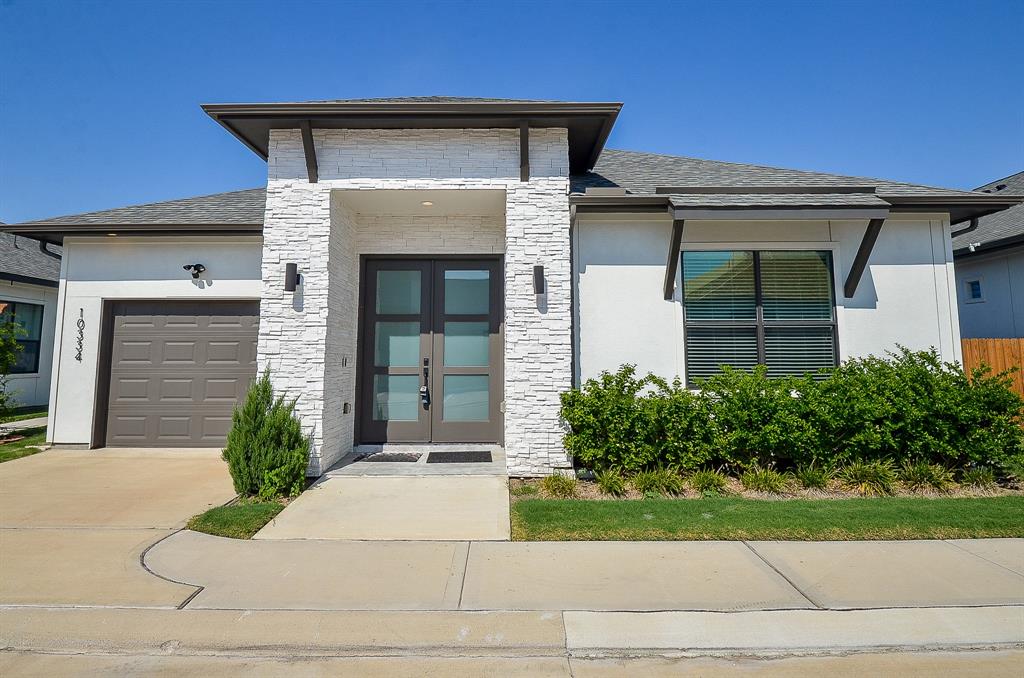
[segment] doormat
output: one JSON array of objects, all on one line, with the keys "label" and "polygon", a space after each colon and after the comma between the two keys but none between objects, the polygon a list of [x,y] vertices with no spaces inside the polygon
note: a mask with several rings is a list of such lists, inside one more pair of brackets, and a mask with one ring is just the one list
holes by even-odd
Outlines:
[{"label": "doormat", "polygon": [[366,462],[417,462],[420,458],[422,454],[416,453],[381,452],[367,455],[360,460]]},{"label": "doormat", "polygon": [[491,451],[486,450],[468,450],[464,451],[456,451],[434,452],[429,453],[427,459],[427,463],[488,463],[492,461]]}]

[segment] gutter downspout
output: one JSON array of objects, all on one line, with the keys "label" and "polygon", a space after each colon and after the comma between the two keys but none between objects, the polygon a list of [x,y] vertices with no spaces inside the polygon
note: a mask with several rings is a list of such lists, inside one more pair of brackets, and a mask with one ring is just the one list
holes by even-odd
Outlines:
[{"label": "gutter downspout", "polygon": [[951,231],[950,236],[952,238],[969,233],[974,231],[978,228],[979,222],[979,218],[974,217],[969,220],[969,226],[959,230],[955,231]]}]

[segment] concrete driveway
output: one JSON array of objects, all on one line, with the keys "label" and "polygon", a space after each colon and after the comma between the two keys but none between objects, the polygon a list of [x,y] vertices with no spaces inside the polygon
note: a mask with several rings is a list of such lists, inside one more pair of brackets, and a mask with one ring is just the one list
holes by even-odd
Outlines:
[{"label": "concrete driveway", "polygon": [[230,500],[234,494],[226,466],[215,450],[159,450],[106,449],[90,451],[54,450],[0,464],[0,605],[90,605],[156,607],[177,607],[196,591],[195,587],[175,583],[153,576],[141,565],[141,555],[148,547],[179,529],[193,515]]}]

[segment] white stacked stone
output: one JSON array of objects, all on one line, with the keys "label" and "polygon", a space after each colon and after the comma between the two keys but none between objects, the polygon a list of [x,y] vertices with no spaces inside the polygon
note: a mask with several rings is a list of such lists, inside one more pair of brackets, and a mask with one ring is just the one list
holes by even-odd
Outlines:
[{"label": "white stacked stone", "polygon": [[[263,292],[258,363],[271,367],[276,388],[298,400],[297,410],[314,443],[309,473],[319,475],[353,447],[354,409],[343,415],[343,404],[354,402],[359,262],[360,254],[466,254],[505,253],[505,445],[510,475],[545,475],[567,466],[559,415],[559,394],[571,385],[571,333],[567,131],[563,129],[531,129],[529,182],[519,182],[518,130],[314,130],[320,183],[308,184],[301,140],[298,130],[271,131],[266,220],[264,225]],[[488,215],[441,215],[434,217],[356,214],[344,202],[344,190],[505,190],[505,222]],[[298,294],[283,291],[284,263],[296,263],[305,280]],[[548,294],[539,299],[533,294],[533,265],[544,265]]]}]

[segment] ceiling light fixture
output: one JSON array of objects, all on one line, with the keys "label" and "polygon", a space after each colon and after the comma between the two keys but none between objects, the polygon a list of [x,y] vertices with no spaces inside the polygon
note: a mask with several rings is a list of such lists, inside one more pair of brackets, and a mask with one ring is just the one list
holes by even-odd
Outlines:
[{"label": "ceiling light fixture", "polygon": [[422,206],[429,207],[433,206],[434,203],[431,201],[422,201],[421,204]]}]

